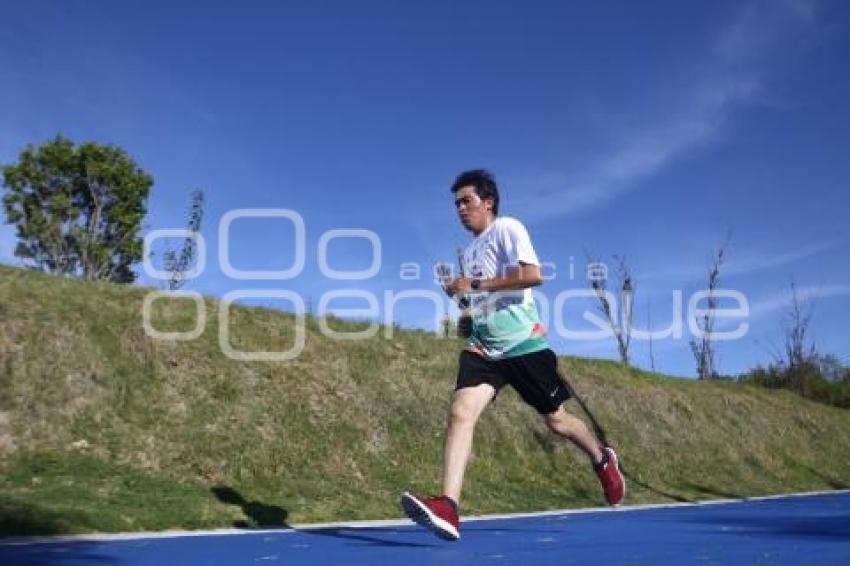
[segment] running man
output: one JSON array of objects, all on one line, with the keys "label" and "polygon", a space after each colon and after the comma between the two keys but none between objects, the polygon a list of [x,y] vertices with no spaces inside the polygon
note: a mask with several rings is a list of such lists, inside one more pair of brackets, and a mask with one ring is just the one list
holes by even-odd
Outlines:
[{"label": "running man", "polygon": [[464,473],[471,452],[474,427],[482,412],[504,385],[508,384],[543,417],[550,430],[573,443],[587,455],[602,485],[608,504],[617,505],[624,499],[625,485],[614,449],[601,445],[583,422],[562,407],[571,394],[558,372],[556,355],[548,346],[531,289],[543,282],[540,265],[526,228],[516,219],[498,216],[499,194],[494,177],[487,170],[471,170],[459,175],[451,188],[460,222],[474,237],[462,254],[462,276],[445,285],[449,296],[465,297],[469,305],[468,314],[460,318],[459,330],[467,339],[467,347],[460,353],[457,383],[452,399],[445,445],[442,496],[422,497],[406,492],[401,495],[401,506],[411,519],[447,541],[460,538],[458,509]]}]

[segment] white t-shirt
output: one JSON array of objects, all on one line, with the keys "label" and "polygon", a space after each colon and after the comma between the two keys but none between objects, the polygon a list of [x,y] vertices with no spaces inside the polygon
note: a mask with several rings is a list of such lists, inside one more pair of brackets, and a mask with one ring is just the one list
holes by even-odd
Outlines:
[{"label": "white t-shirt", "polygon": [[[521,355],[549,347],[543,336],[543,331],[531,289],[494,292],[474,292],[467,295],[470,300],[470,313],[473,318],[473,333],[468,346],[489,358],[496,359]],[[518,220],[508,217],[497,217],[485,230],[471,241],[464,250],[462,256],[463,275],[470,278],[485,279],[505,276],[510,268],[518,268],[520,263],[540,265],[526,228]]]}]

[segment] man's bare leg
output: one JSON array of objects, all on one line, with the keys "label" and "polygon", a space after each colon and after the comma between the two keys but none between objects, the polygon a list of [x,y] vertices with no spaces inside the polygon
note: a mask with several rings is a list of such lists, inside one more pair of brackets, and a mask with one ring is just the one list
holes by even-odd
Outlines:
[{"label": "man's bare leg", "polygon": [[545,421],[550,430],[562,437],[569,440],[584,452],[590,459],[592,464],[597,464],[603,460],[600,443],[590,431],[583,421],[568,413],[562,406],[554,412],[544,416]]},{"label": "man's bare leg", "polygon": [[496,392],[494,387],[488,384],[482,384],[477,386],[464,388],[455,391],[453,397],[449,415],[444,457],[443,494],[449,497],[459,504],[464,473],[472,448],[473,435],[475,425],[484,409],[494,397]]}]

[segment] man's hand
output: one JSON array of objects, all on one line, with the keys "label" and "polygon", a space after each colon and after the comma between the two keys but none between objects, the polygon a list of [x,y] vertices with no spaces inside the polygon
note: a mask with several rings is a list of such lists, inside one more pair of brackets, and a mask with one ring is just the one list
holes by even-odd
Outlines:
[{"label": "man's hand", "polygon": [[460,297],[469,292],[472,291],[471,283],[472,279],[464,277],[454,279],[446,285],[445,290],[449,296],[456,296]]}]

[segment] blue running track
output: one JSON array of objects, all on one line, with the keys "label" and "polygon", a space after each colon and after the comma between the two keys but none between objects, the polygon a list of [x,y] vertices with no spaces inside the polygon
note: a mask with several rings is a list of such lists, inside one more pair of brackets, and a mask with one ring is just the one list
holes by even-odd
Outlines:
[{"label": "blue running track", "polygon": [[421,528],[401,522],[357,526],[307,527],[288,530],[124,535],[86,538],[34,539],[0,539],[0,562],[3,566],[32,565],[230,565],[370,565],[387,564],[407,566],[432,565],[644,564],[648,565],[715,564],[778,564],[799,566],[850,565],[850,492],[830,493],[697,504],[546,513],[516,517],[467,520],[462,526],[462,539],[456,543],[443,542]]}]

